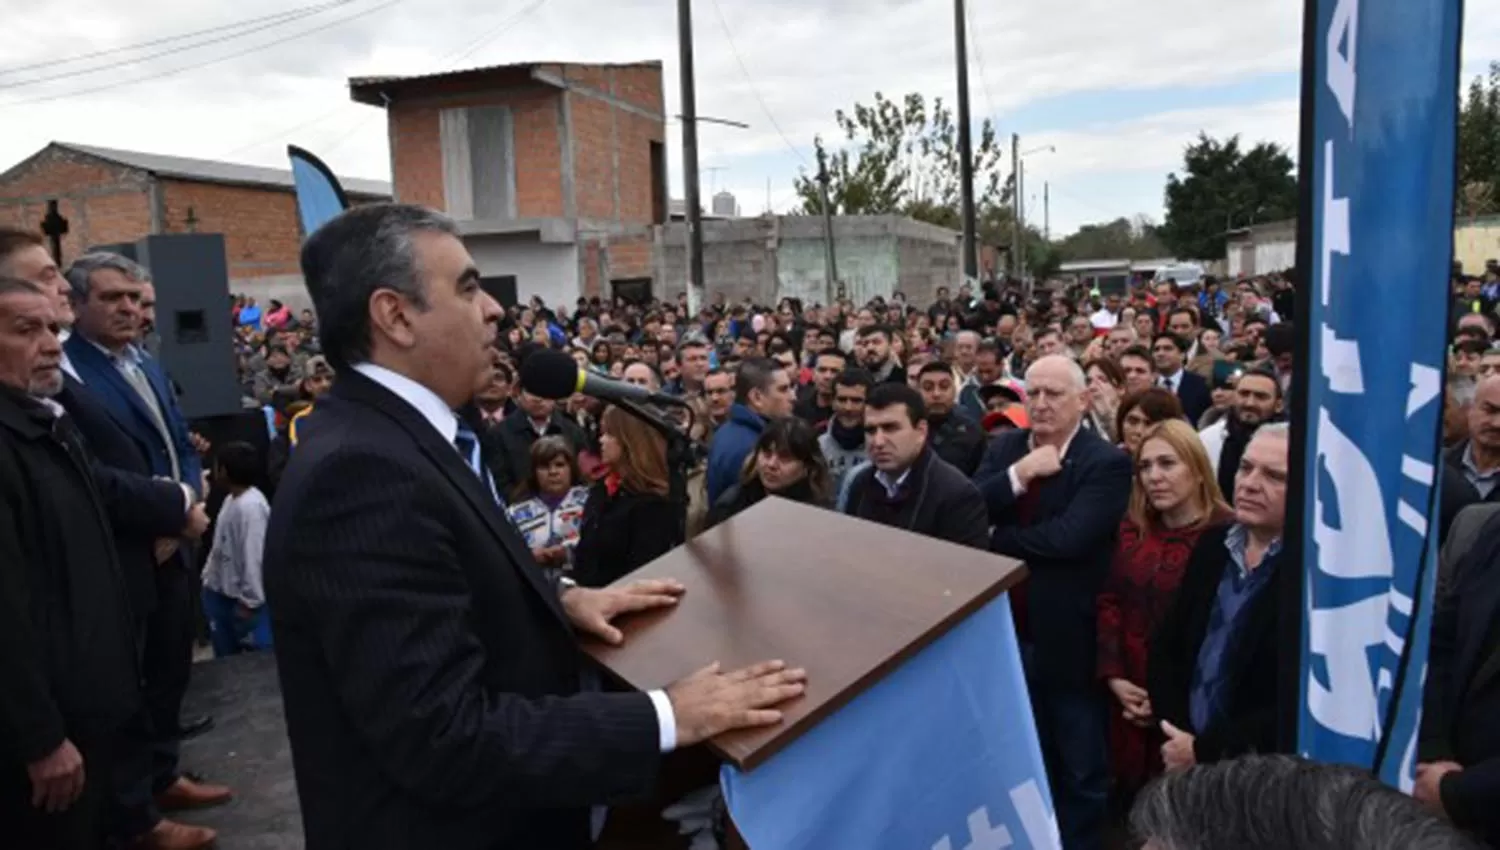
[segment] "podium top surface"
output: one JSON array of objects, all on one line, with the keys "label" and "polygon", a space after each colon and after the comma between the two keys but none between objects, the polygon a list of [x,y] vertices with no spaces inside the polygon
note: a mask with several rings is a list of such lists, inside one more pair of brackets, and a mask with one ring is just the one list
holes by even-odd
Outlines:
[{"label": "podium top surface", "polygon": [[621,583],[647,578],[678,578],[687,589],[675,608],[630,616],[617,623],[627,638],[621,648],[588,641],[584,650],[627,684],[642,690],[663,687],[716,660],[727,670],[764,660],[781,659],[808,672],[805,695],[782,706],[784,720],[776,726],[725,733],[709,743],[720,756],[744,771],[754,768],[1024,576],[1020,561],[771,496],[746,511],[623,578]]}]

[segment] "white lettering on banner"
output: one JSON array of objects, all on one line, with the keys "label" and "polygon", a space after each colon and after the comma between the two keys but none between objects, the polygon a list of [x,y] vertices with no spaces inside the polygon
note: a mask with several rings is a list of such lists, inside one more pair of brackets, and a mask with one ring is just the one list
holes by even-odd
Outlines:
[{"label": "white lettering on banner", "polygon": [[1325,687],[1309,672],[1307,696],[1309,712],[1319,724],[1339,734],[1358,739],[1373,740],[1379,733],[1379,706],[1369,659],[1370,649],[1385,645],[1387,598],[1378,594],[1347,606],[1312,610],[1308,625],[1310,654],[1325,657],[1329,687]]},{"label": "white lettering on banner", "polygon": [[[1029,847],[1033,850],[1055,850],[1061,846],[1055,815],[1048,809],[1035,780],[1028,780],[1009,791],[1010,801],[1018,816]],[[988,806],[979,806],[966,817],[970,840],[961,850],[1008,850],[1016,845],[1007,826],[991,824]],[[951,836],[945,835],[932,845],[932,850],[952,850]]]},{"label": "white lettering on banner", "polygon": [[[1359,0],[1340,0],[1334,11],[1327,36],[1326,54],[1328,69],[1327,85],[1339,103],[1341,111],[1352,127],[1357,87],[1356,66]],[[1346,42],[1346,51],[1339,50],[1341,42]]]},{"label": "white lettering on banner", "polygon": [[[1390,578],[1394,571],[1394,560],[1380,482],[1371,463],[1356,444],[1334,425],[1327,409],[1322,409],[1318,416],[1316,468],[1326,468],[1332,484],[1332,493],[1325,492],[1321,475],[1314,476],[1315,517],[1313,535],[1318,548],[1317,568],[1330,575],[1341,578]],[[1337,503],[1340,527],[1330,528],[1325,519],[1330,499]]]}]

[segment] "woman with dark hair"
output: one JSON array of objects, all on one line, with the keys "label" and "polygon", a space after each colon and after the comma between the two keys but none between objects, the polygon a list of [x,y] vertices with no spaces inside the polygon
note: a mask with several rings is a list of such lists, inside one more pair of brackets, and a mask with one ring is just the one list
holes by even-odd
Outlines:
[{"label": "woman with dark hair", "polygon": [[1121,447],[1133,456],[1139,448],[1146,432],[1154,425],[1172,419],[1184,419],[1185,415],[1180,402],[1175,394],[1164,388],[1155,387],[1130,394],[1120,404],[1117,415],[1116,427]]},{"label": "woman with dark hair", "polygon": [[1089,409],[1083,420],[1084,427],[1091,429],[1110,442],[1118,442],[1117,415],[1125,384],[1125,376],[1118,364],[1106,356],[1088,360],[1084,368],[1088,386]]},{"label": "woman with dark hair", "polygon": [[579,539],[588,489],[583,485],[577,457],[570,442],[563,436],[547,436],[537,440],[531,445],[529,475],[514,488],[507,513],[511,521],[525,538],[538,564],[552,571],[569,571],[573,551]]},{"label": "woman with dark hair", "polygon": [[683,508],[670,502],[666,439],[648,424],[617,407],[606,408],[601,420],[601,459],[605,472],[590,489],[583,515],[579,539],[574,551],[574,577],[579,584],[591,587],[604,587],[683,543]]},{"label": "woman with dark hair", "polygon": [[769,495],[824,507],[831,505],[834,493],[832,478],[818,443],[818,435],[808,423],[798,418],[772,420],[761,433],[745,463],[739,481],[724,492],[709,513],[703,528],[710,528],[749,508]]}]

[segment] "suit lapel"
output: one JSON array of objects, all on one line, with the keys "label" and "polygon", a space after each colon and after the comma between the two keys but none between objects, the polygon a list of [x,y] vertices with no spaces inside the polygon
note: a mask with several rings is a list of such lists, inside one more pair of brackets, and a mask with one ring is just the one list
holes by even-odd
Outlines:
[{"label": "suit lapel", "polygon": [[485,525],[510,556],[506,558],[539,595],[567,629],[572,629],[555,589],[536,566],[530,551],[485,484],[463,460],[454,446],[445,443],[429,422],[412,407],[378,384],[353,370],[340,375],[334,393],[373,408],[390,417],[407,432],[419,448],[440,470],[484,521]]},{"label": "suit lapel", "polygon": [[155,418],[147,408],[145,402],[103,352],[82,338],[75,335],[68,340],[69,355],[85,384],[96,392],[110,416],[123,428],[138,435],[149,434],[152,438],[161,439],[155,423]]},{"label": "suit lapel", "polygon": [[1470,610],[1461,613],[1460,625],[1475,630],[1472,639],[1463,642],[1461,653],[1455,663],[1456,680],[1460,697],[1480,687],[1490,679],[1500,674],[1500,651],[1486,653],[1494,630],[1500,629],[1500,581],[1500,543],[1490,542],[1484,560],[1473,559],[1468,566],[1480,574],[1461,581],[1460,588],[1466,594],[1464,599]]}]

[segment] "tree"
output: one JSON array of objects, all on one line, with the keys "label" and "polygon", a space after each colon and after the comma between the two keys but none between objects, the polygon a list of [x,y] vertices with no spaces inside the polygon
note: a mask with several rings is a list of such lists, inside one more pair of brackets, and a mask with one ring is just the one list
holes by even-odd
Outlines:
[{"label": "tree", "polygon": [[1056,248],[1063,261],[1111,259],[1124,259],[1135,260],[1159,258],[1170,253],[1159,236],[1155,224],[1144,215],[1131,219],[1122,217],[1106,223],[1084,225],[1075,233],[1059,241]]},{"label": "tree", "polygon": [[[818,162],[825,162],[829,177],[829,201],[834,214],[857,215],[899,214],[955,229],[961,228],[960,201],[960,165],[956,124],[951,111],[941,98],[933,98],[930,108],[922,95],[913,92],[897,102],[876,91],[873,104],[856,103],[851,112],[837,111],[834,116],[846,144],[830,150],[819,136],[814,142]],[[981,240],[993,244],[1009,244],[1011,184],[1001,173],[1003,153],[991,121],[985,120],[975,135],[973,148],[976,215]],[[805,214],[822,214],[823,208],[817,174],[804,169],[794,183]]]},{"label": "tree", "polygon": [[1488,77],[1477,77],[1472,81],[1460,110],[1458,126],[1458,160],[1457,209],[1460,215],[1474,216],[1500,213],[1500,62],[1490,64]]},{"label": "tree", "polygon": [[1226,232],[1232,229],[1295,217],[1297,209],[1297,185],[1292,157],[1279,145],[1263,142],[1243,152],[1237,135],[1221,142],[1200,133],[1197,142],[1185,149],[1183,175],[1169,174],[1165,192],[1166,219],[1158,234],[1166,246],[1181,259],[1212,260],[1224,256]]}]

